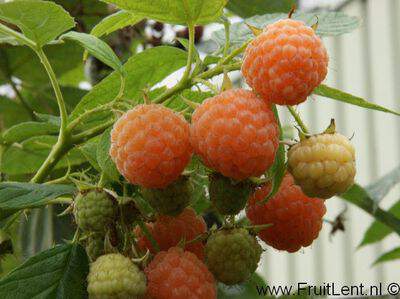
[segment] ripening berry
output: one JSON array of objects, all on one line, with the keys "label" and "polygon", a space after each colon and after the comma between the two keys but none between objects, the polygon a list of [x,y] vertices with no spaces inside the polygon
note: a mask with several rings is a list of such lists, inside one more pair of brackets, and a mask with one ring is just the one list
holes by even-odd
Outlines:
[{"label": "ripening berry", "polygon": [[169,184],[178,178],[190,160],[192,154],[192,150],[189,139],[189,127],[187,122],[183,118],[164,106],[152,104],[150,105],[139,105],[126,113],[115,123],[111,135],[111,142],[110,155],[120,172],[130,183],[142,186],[148,188],[164,188]]},{"label": "ripening berry", "polygon": [[311,198],[306,196],[302,191],[299,186],[295,185],[292,176],[286,173],[279,190],[274,197],[270,198],[265,204],[258,203],[264,200],[271,190],[271,184],[264,185],[257,189],[250,197],[246,211],[247,216],[253,225],[271,224],[271,226],[259,232],[258,236],[269,245],[279,250],[285,250],[289,252],[296,252],[302,247],[307,247],[317,238],[322,227],[323,217],[326,211],[324,201],[318,198]]},{"label": "ripening berry", "polygon": [[355,149],[347,137],[337,133],[333,134],[326,133],[317,135],[305,139],[290,148],[288,152],[288,169],[293,176],[296,182],[302,189],[305,194],[312,197],[317,197],[326,199],[344,192],[353,185],[356,172],[355,161]]},{"label": "ripening berry", "polygon": [[192,144],[196,153],[201,157],[205,165],[219,172],[225,176],[238,180],[242,180],[252,176],[261,176],[273,163],[279,142],[279,135],[278,126],[270,106],[258,98],[253,92],[241,89],[235,89],[226,91],[203,102],[193,113],[190,131]]},{"label": "ripening berry", "polygon": [[93,190],[81,192],[74,198],[74,215],[78,227],[84,231],[93,232],[103,232],[114,222],[117,212],[117,206],[114,198],[112,198],[110,194],[100,189],[93,189]]},{"label": "ripening berry", "polygon": [[217,298],[215,281],[212,274],[210,273],[205,264],[192,253],[177,247],[173,247],[166,251],[162,251],[157,254],[145,270],[148,282],[147,291],[148,298],[156,299],[215,299]]},{"label": "ripening berry", "polygon": [[165,215],[174,216],[178,215],[182,212],[184,208],[188,206],[192,199],[193,187],[188,176],[181,175],[177,180],[170,184],[165,188],[161,189],[147,188],[142,188],[141,193],[144,199],[147,200],[156,212]]},{"label": "ripening berry", "polygon": [[256,271],[261,256],[262,250],[255,237],[250,235],[246,229],[240,228],[235,229],[223,229],[214,233],[208,238],[206,246],[206,262],[209,269],[213,274],[217,280],[227,285],[232,285],[244,282],[249,279],[252,274]]},{"label": "ripening berry", "polygon": [[146,277],[130,259],[120,254],[108,254],[99,257],[90,267],[90,271],[87,279],[88,281],[88,288],[89,298],[107,299],[122,298],[142,298],[146,291]]},{"label": "ripening berry", "polygon": [[266,26],[262,33],[255,38],[249,45],[246,50],[242,67],[242,73],[245,78],[248,85],[266,101],[272,103],[283,105],[295,105],[305,101],[312,92],[325,78],[327,74],[328,58],[327,52],[321,40],[315,33],[311,27],[307,26],[301,21],[290,19],[283,19]]},{"label": "ripening berry", "polygon": [[[161,250],[167,250],[172,247],[176,246],[182,241],[187,242],[194,239],[207,231],[206,223],[201,216],[198,216],[194,210],[190,208],[186,208],[181,214],[175,217],[160,215],[157,218],[155,222],[146,224],[150,233],[156,241]],[[199,241],[185,245],[185,250],[189,251],[195,254],[199,259],[204,260],[204,247],[203,242]],[[138,244],[140,248],[144,250],[149,249],[151,253],[155,254],[156,252],[148,239],[144,235],[140,229],[136,229],[136,233],[138,238]]]}]

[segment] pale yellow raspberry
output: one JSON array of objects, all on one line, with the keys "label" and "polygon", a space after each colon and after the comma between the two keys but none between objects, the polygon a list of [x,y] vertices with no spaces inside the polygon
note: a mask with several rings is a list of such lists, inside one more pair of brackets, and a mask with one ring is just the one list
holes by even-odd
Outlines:
[{"label": "pale yellow raspberry", "polygon": [[349,187],[353,185],[356,172],[355,159],[355,150],[348,138],[338,133],[330,134],[325,134],[315,135],[305,139],[290,148],[288,155],[288,169],[293,176],[296,182],[302,189],[305,194],[311,197],[317,197],[326,199],[338,194],[345,192]]},{"label": "pale yellow raspberry", "polygon": [[109,254],[99,257],[90,267],[90,271],[88,277],[88,288],[89,298],[96,299],[130,299],[139,298],[146,293],[146,281],[145,274],[128,258],[120,254]]}]

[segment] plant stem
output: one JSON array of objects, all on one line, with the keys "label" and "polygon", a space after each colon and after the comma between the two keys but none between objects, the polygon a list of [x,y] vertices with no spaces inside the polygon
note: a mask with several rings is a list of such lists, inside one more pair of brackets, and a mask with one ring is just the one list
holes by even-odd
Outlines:
[{"label": "plant stem", "polygon": [[24,108],[29,114],[32,120],[37,120],[37,116],[35,115],[31,106],[30,105],[24,98],[19,91],[17,87],[10,77],[9,82],[9,83],[16,95],[16,97]]},{"label": "plant stem", "polygon": [[112,119],[107,122],[98,126],[94,127],[83,132],[72,136],[71,139],[71,143],[75,145],[78,145],[88,140],[89,139],[98,135],[105,131],[105,130],[111,126],[112,126],[115,121],[116,120]]},{"label": "plant stem", "polygon": [[179,82],[172,88],[167,90],[153,101],[155,103],[161,103],[176,93],[182,90],[187,88],[189,85],[189,80],[192,67],[193,60],[193,56],[195,44],[195,29],[193,24],[189,24],[188,26],[189,32],[189,42],[188,55],[186,67],[183,75]]},{"label": "plant stem", "polygon": [[44,162],[41,166],[36,174],[31,180],[31,182],[38,183],[43,182],[49,173],[63,156],[71,149],[73,145],[69,142],[70,137],[70,133],[67,129],[67,125],[68,119],[66,107],[56,76],[49,62],[47,57],[41,48],[36,48],[35,51],[39,57],[48,75],[52,85],[57,101],[59,109],[60,114],[61,122],[60,130],[57,142],[53,147],[48,156]]},{"label": "plant stem", "polygon": [[293,107],[294,106],[287,106],[288,109],[291,114],[303,132],[303,133],[308,134],[309,134],[309,131],[307,127],[300,117],[300,116],[295,110]]},{"label": "plant stem", "polygon": [[59,85],[55,74],[51,66],[49,61],[42,48],[37,48],[36,52],[48,75],[54,91],[56,97],[60,115],[61,120],[61,124],[60,135],[65,133],[66,131],[67,126],[68,118],[67,110],[65,104]]}]

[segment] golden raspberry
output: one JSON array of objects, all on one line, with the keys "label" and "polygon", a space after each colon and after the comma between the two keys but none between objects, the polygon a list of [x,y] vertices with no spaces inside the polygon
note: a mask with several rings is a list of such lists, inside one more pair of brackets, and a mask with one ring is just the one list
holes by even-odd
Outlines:
[{"label": "golden raspberry", "polygon": [[122,116],[115,124],[111,133],[111,142],[110,155],[112,158],[121,174],[132,184],[140,185],[147,188],[163,188],[178,178],[190,160],[192,154],[192,150],[189,139],[189,127],[184,118],[176,114],[171,110],[160,105],[150,104],[152,105],[139,105]]},{"label": "golden raspberry", "polygon": [[256,96],[253,92],[241,89],[235,89],[226,91],[203,102],[193,113],[190,131],[192,144],[196,153],[201,157],[205,165],[219,172],[225,176],[238,180],[242,180],[252,176],[258,176],[264,173],[273,163],[279,142],[279,135],[278,126],[270,107]]},{"label": "golden raspberry", "polygon": [[317,197],[326,199],[338,194],[345,192],[349,187],[353,185],[356,172],[355,161],[355,150],[348,138],[338,133],[330,134],[325,134],[315,135],[302,141],[291,147],[288,153],[288,169],[293,176],[296,182],[302,189],[305,194],[311,197]]},{"label": "golden raspberry", "polygon": [[108,254],[99,257],[95,262],[91,264],[88,278],[88,289],[89,297],[94,299],[131,298],[139,298],[146,293],[146,277],[130,259],[120,254]]},{"label": "golden raspberry", "polygon": [[148,282],[148,290],[147,292],[148,298],[157,299],[217,299],[215,279],[209,271],[204,263],[197,258],[193,253],[185,251],[177,247],[173,247],[166,251],[162,251],[157,254],[145,270]]},{"label": "golden raspberry", "polygon": [[327,74],[328,58],[327,52],[321,40],[315,33],[313,29],[305,25],[302,21],[298,21],[290,19],[284,19],[266,26],[263,32],[250,43],[246,50],[242,67],[242,73],[248,83],[265,101],[282,105],[294,105],[305,101],[311,93],[325,78]]}]

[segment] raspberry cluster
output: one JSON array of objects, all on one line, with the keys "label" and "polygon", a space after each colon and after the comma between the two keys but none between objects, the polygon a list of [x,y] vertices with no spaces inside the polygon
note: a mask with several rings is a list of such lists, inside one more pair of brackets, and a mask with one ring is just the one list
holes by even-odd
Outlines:
[{"label": "raspberry cluster", "polygon": [[[311,245],[320,232],[326,210],[324,200],[347,190],[354,183],[355,169],[355,150],[347,138],[331,130],[314,136],[302,134],[299,142],[289,147],[287,155],[287,171],[277,191],[270,195],[280,160],[276,159],[281,135],[275,104],[292,105],[302,103],[327,75],[328,56],[325,47],[312,28],[290,18],[270,24],[247,46],[241,72],[252,90],[238,89],[225,90],[196,105],[189,124],[183,116],[160,104],[147,104],[139,105],[125,113],[114,125],[111,135],[110,156],[125,179],[134,186],[125,183],[117,187],[118,204],[103,190],[97,189],[77,194],[74,205],[76,222],[81,230],[87,233],[86,250],[92,262],[88,279],[88,294],[94,298],[209,299],[217,298],[217,281],[231,286],[249,281],[257,268],[263,251],[259,239],[274,248],[292,253]],[[205,220],[197,214],[198,210],[214,214],[220,225],[211,224],[208,229]],[[236,222],[234,217],[245,208],[247,225]],[[193,153],[200,158],[188,167]],[[202,197],[209,196],[210,201],[205,201]],[[182,112],[186,117],[189,107]]]}]

